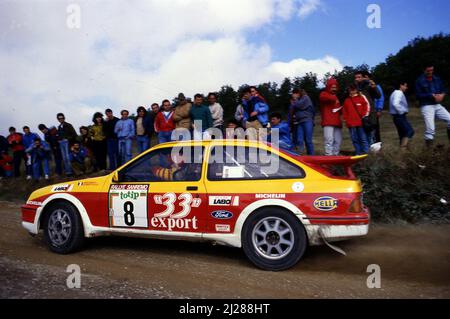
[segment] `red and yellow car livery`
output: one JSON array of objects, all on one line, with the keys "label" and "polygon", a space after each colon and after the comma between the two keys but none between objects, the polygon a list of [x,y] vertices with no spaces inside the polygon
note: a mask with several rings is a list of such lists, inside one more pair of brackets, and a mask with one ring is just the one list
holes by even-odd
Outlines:
[{"label": "red and yellow car livery", "polygon": [[23,227],[33,235],[43,230],[45,240],[51,250],[57,253],[66,254],[80,249],[85,238],[115,234],[167,239],[184,239],[206,241],[243,248],[248,258],[258,267],[268,270],[282,270],[293,266],[299,261],[308,245],[319,245],[327,241],[335,241],[368,234],[369,218],[369,209],[362,204],[362,184],[353,174],[351,166],[365,157],[303,157],[282,151],[268,144],[242,140],[212,140],[177,142],[161,144],[143,153],[107,176],[75,181],[50,186],[34,191],[22,209]]}]

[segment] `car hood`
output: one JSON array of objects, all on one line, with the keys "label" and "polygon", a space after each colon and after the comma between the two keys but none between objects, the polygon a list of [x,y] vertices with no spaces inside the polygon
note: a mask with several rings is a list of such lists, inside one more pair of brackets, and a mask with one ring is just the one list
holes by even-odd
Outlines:
[{"label": "car hood", "polygon": [[105,176],[78,180],[70,181],[65,181],[55,184],[50,185],[36,190],[29,196],[28,201],[43,200],[47,197],[59,193],[69,193],[92,192],[99,192],[103,188],[104,184],[109,177],[109,175]]}]

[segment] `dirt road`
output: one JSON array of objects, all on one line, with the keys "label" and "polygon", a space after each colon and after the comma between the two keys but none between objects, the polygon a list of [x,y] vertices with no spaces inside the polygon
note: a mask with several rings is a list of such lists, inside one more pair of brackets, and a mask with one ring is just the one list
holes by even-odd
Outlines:
[{"label": "dirt road", "polygon": [[[50,253],[42,242],[41,236],[33,238],[20,226],[20,207],[18,203],[0,202],[0,298],[356,298],[450,298],[450,226],[420,225],[374,225],[366,238],[357,239],[338,244],[347,252],[347,256],[340,255],[326,247],[311,247],[300,263],[293,269],[277,273],[260,271],[249,263],[241,250],[202,243],[175,242],[143,239],[113,238],[102,238],[90,240],[84,250],[76,254],[63,256]],[[75,263],[82,268],[81,289],[69,289],[66,284],[67,266]],[[369,275],[366,271],[369,264],[378,264],[381,268],[381,289],[368,289],[366,282]]]}]

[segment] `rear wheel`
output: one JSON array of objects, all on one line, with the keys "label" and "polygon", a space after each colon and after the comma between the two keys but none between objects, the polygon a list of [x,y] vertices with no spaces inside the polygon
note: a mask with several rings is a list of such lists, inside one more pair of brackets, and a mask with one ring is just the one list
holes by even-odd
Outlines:
[{"label": "rear wheel", "polygon": [[64,202],[60,202],[52,205],[46,214],[44,220],[44,239],[51,251],[61,254],[67,254],[76,251],[82,247],[84,240],[84,233],[82,221],[78,212],[72,204]]},{"label": "rear wheel", "polygon": [[244,251],[248,258],[258,267],[264,270],[275,271],[285,270],[297,264],[304,253],[307,245],[307,237],[303,226],[300,222],[297,217],[286,211],[278,208],[264,208],[253,214],[249,217],[243,227],[242,242]]}]

